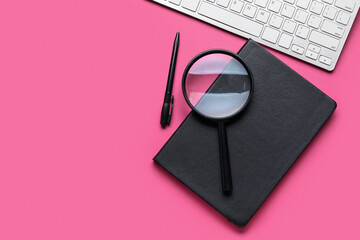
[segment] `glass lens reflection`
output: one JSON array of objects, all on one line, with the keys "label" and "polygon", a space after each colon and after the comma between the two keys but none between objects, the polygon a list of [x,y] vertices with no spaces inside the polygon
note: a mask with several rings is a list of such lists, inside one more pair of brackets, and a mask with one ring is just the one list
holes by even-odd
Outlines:
[{"label": "glass lens reflection", "polygon": [[241,62],[227,54],[213,53],[205,56],[197,60],[190,68],[186,76],[185,89],[187,96],[192,106],[200,113],[210,118],[221,119],[230,117],[240,111],[246,103],[250,95],[251,83],[249,74]]}]

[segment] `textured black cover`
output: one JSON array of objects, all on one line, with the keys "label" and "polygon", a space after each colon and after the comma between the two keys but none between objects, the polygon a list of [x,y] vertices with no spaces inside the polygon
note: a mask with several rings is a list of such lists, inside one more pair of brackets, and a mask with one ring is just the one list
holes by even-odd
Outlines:
[{"label": "textured black cover", "polygon": [[223,194],[221,184],[220,158],[217,125],[207,121],[192,112],[188,116],[166,144],[154,158],[154,160],[236,225],[241,227],[246,225],[251,218],[302,152],[336,108],[336,103],[330,98],[267,51],[255,42],[249,39],[238,54],[247,62],[253,72],[254,80],[254,93],[252,99],[247,108],[241,115],[227,124],[228,139],[233,183],[233,192],[229,197]]}]

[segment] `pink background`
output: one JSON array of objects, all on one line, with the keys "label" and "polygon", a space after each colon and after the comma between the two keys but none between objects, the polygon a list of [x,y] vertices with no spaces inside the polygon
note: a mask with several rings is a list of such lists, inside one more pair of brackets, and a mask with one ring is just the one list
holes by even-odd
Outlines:
[{"label": "pink background", "polygon": [[[14,0],[8,1],[2,0],[0,6],[0,240],[21,239],[47,240],[60,239],[255,239],[360,239],[359,217],[360,213],[360,146],[360,92],[360,22],[357,18],[338,65],[332,74],[275,51],[270,51],[338,102],[338,108],[330,120],[263,205],[245,229],[238,229],[189,190],[153,162],[152,158],[180,124],[190,110],[182,96],[180,84],[181,76],[186,64],[196,54],[209,48],[222,48],[237,51],[246,40],[144,0],[60,0]],[[181,31],[181,44],[174,87],[175,105],[171,126],[164,130],[160,128],[159,118],[175,31]]]}]

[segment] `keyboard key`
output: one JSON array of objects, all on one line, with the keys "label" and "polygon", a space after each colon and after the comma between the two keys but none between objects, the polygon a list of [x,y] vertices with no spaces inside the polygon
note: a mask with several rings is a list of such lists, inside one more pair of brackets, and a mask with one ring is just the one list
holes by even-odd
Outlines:
[{"label": "keyboard key", "polygon": [[309,44],[308,49],[308,50],[318,53],[320,53],[321,48],[312,44]]},{"label": "keyboard key", "polygon": [[289,48],[292,42],[293,38],[292,36],[284,33],[281,36],[278,44],[280,44],[278,45],[287,49]]},{"label": "keyboard key", "polygon": [[272,15],[272,16],[269,23],[272,26],[277,28],[281,28],[280,27],[283,21],[283,17],[281,17],[277,15]]},{"label": "keyboard key", "polygon": [[348,11],[351,12],[354,10],[355,5],[355,1],[353,0],[336,0],[335,5],[336,6],[343,9]]},{"label": "keyboard key", "polygon": [[291,4],[294,4],[295,2],[295,0],[285,0],[283,1],[287,2]]},{"label": "keyboard key", "polygon": [[305,49],[300,46],[294,44],[291,49],[293,51],[296,53],[300,54],[301,56],[303,54],[304,50]]},{"label": "keyboard key", "polygon": [[324,2],[329,4],[333,4],[333,1],[335,0],[321,0]]},{"label": "keyboard key", "polygon": [[230,0],[217,0],[217,4],[223,7],[227,8],[230,2]]},{"label": "keyboard key", "polygon": [[291,18],[292,18],[293,15],[295,11],[295,8],[289,5],[287,5],[285,4],[282,10],[281,14],[286,17]]},{"label": "keyboard key", "polygon": [[213,3],[215,3],[215,0],[206,0]]},{"label": "keyboard key", "polygon": [[181,1],[182,0],[169,0],[169,2],[174,4],[179,5]]},{"label": "keyboard key", "polygon": [[266,7],[268,0],[255,0],[255,5],[257,5],[264,8],[265,7]]},{"label": "keyboard key", "polygon": [[271,0],[268,7],[269,10],[277,13],[279,12],[282,5],[283,4],[279,1],[275,0]]},{"label": "keyboard key", "polygon": [[301,38],[306,39],[309,33],[310,29],[302,25],[299,25],[298,30],[297,28],[296,36],[300,37]]},{"label": "keyboard key", "polygon": [[305,56],[311,59],[316,60],[318,56],[318,54],[312,51],[308,50],[307,50],[305,54]]},{"label": "keyboard key", "polygon": [[337,11],[336,8],[328,6],[326,6],[324,11],[323,16],[332,20],[334,19]]},{"label": "keyboard key", "polygon": [[253,21],[249,19],[228,11],[224,9],[211,4],[206,2],[203,2],[200,7],[198,12],[199,14],[232,27],[252,35],[259,37],[263,27],[263,25],[259,23]]},{"label": "keyboard key", "polygon": [[319,15],[322,12],[324,5],[323,3],[317,1],[313,1],[310,7],[310,11]]},{"label": "keyboard key", "polygon": [[350,17],[350,14],[346,13],[342,11],[339,11],[339,13],[337,17],[336,21],[342,24],[347,25],[349,21]]},{"label": "keyboard key", "polygon": [[324,64],[329,65],[331,65],[332,59],[324,56],[322,56],[324,55],[320,56],[319,61]]},{"label": "keyboard key", "polygon": [[340,38],[343,36],[345,29],[345,28],[328,20],[324,20],[323,24],[322,25],[321,30],[325,32]]},{"label": "keyboard key", "polygon": [[272,43],[276,43],[277,40],[280,33],[276,30],[269,27],[266,27],[263,33],[262,39],[263,37],[263,39]]},{"label": "keyboard key", "polygon": [[199,4],[200,0],[183,0],[183,2],[182,7],[184,8],[195,12]]},{"label": "keyboard key", "polygon": [[240,13],[242,8],[244,4],[243,2],[238,0],[235,0],[231,3],[230,8],[230,9],[236,12]]},{"label": "keyboard key", "polygon": [[312,14],[312,16],[311,14],[308,21],[308,25],[312,27],[317,29],[317,27],[318,29],[320,25],[322,20],[321,18],[316,16]]},{"label": "keyboard key", "polygon": [[307,19],[308,15],[308,13],[304,11],[300,10],[297,10],[296,14],[294,18],[297,21],[303,23],[305,23]]},{"label": "keyboard key", "polygon": [[296,5],[301,8],[306,9],[308,8],[310,1],[311,0],[298,0]]},{"label": "keyboard key", "polygon": [[267,23],[268,19],[269,19],[270,13],[261,9],[258,12],[256,19],[257,20],[264,23]]},{"label": "keyboard key", "polygon": [[248,3],[245,7],[245,8],[243,12],[244,15],[249,17],[252,18],[254,17],[257,9],[256,7],[249,4]]},{"label": "keyboard key", "polygon": [[292,21],[288,20],[285,20],[283,27],[283,29],[284,31],[292,34],[292,32],[293,34],[296,27],[296,23]]},{"label": "keyboard key", "polygon": [[340,42],[339,40],[324,34],[317,31],[313,30],[310,35],[309,39],[310,41],[322,46],[330,49],[334,51],[336,51],[338,47]]}]

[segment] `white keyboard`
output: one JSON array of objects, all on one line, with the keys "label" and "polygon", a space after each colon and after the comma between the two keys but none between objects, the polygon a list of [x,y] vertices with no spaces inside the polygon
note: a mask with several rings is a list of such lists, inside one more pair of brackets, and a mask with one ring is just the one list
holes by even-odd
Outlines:
[{"label": "white keyboard", "polygon": [[152,0],[168,7],[184,13],[246,38],[251,38],[260,43],[310,63],[330,71],[334,69],[359,8],[360,0]]}]

